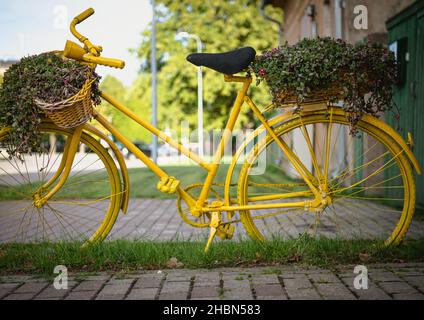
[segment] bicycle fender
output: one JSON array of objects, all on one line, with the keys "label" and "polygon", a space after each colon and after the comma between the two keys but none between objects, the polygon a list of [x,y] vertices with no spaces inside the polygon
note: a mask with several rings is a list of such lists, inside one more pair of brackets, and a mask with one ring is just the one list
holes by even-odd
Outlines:
[{"label": "bicycle fender", "polygon": [[418,175],[422,175],[422,171],[421,167],[418,162],[418,161],[410,148],[402,137],[393,128],[383,121],[376,118],[368,115],[363,115],[362,120],[367,122],[380,129],[388,133],[399,145],[404,151],[408,157],[413,167],[416,171]]},{"label": "bicycle fender", "polygon": [[103,133],[99,130],[93,126],[85,123],[84,130],[89,132],[103,139],[109,146],[113,152],[118,162],[120,168],[122,179],[123,187],[121,205],[120,207],[124,215],[127,212],[129,199],[129,189],[130,187],[128,170],[124,159],[121,153],[115,143]]}]

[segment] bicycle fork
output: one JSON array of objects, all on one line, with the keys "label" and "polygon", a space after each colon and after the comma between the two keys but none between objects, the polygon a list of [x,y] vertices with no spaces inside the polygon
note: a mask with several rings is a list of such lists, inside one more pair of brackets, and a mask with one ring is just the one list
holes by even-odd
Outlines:
[{"label": "bicycle fork", "polygon": [[[84,125],[75,128],[75,129],[71,137],[67,139],[62,159],[58,169],[52,178],[37,189],[33,195],[33,203],[36,208],[40,208],[44,206],[60,189],[64,185],[67,180],[72,167],[82,134]],[[57,183],[47,194],[43,195],[43,193],[60,177],[59,181]]]}]

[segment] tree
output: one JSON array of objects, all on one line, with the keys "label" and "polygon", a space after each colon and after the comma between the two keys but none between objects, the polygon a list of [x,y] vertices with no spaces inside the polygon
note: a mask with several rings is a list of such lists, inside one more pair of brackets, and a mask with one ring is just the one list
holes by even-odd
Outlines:
[{"label": "tree", "polygon": [[[268,49],[278,44],[278,31],[276,26],[262,17],[259,13],[259,1],[253,0],[219,0],[213,1],[193,0],[185,1],[159,0],[158,10],[157,38],[158,64],[158,99],[159,121],[161,127],[167,126],[178,131],[181,120],[188,120],[192,127],[196,127],[197,119],[197,76],[196,67],[188,63],[185,58],[190,53],[196,51],[196,44],[194,40],[181,40],[175,38],[180,31],[197,34],[202,40],[205,52],[223,52],[245,46],[252,46],[258,51]],[[204,69],[204,99],[205,129],[220,128],[224,126],[232,103],[240,86],[236,84],[228,84],[223,81],[223,75],[208,69]],[[150,76],[151,29],[149,28],[142,33],[142,42],[137,52],[142,61],[142,69],[139,80],[146,81]],[[251,95],[258,105],[263,105],[271,101],[266,88],[252,86]],[[240,125],[252,125],[253,118],[244,109]],[[283,14],[278,9],[271,8],[267,14],[276,16],[279,20]],[[140,102],[145,110],[149,110],[146,105],[148,99],[144,94],[144,100]]]},{"label": "tree", "polygon": [[[135,81],[133,85],[127,90],[122,83],[113,76],[107,75],[100,85],[100,89],[106,92],[139,116],[148,120],[149,115],[149,111],[146,111],[146,106],[150,109],[149,102],[150,104],[149,91],[150,84],[148,76],[141,77]],[[142,141],[148,143],[151,139],[151,134],[147,132],[136,123],[127,117],[121,112],[106,102],[104,100],[99,107],[100,112],[108,118],[116,128],[132,141]]]}]

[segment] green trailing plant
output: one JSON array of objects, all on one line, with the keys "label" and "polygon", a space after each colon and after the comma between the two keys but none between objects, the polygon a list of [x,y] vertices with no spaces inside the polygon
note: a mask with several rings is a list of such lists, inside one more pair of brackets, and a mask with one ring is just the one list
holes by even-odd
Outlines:
[{"label": "green trailing plant", "polygon": [[396,63],[394,54],[379,44],[363,43],[353,45],[340,40],[336,40],[329,38],[318,38],[314,39],[305,39],[292,46],[286,45],[266,51],[259,55],[251,65],[251,69],[257,77],[257,84],[264,80],[269,87],[275,106],[281,106],[289,102],[302,102],[323,99],[333,102],[343,99],[344,103],[343,107],[354,132],[355,125],[364,114],[369,114],[377,117],[394,106],[392,98],[392,89],[396,81]]},{"label": "green trailing plant", "polygon": [[11,66],[5,73],[2,86],[0,90],[0,127],[10,127],[11,131],[6,141],[0,142],[2,148],[5,148],[9,156],[21,158],[26,153],[38,153],[43,151],[38,127],[45,114],[34,103],[35,99],[49,103],[53,103],[63,101],[78,93],[87,79],[94,79],[91,93],[94,106],[100,103],[98,84],[100,78],[90,67],[79,64],[73,60],[63,58],[59,53],[51,52],[22,58],[20,62]]}]

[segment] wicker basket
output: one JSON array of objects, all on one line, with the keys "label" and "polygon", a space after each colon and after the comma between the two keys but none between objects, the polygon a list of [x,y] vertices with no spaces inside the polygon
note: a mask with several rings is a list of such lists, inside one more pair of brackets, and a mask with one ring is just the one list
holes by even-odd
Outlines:
[{"label": "wicker basket", "polygon": [[[346,97],[346,93],[343,88],[339,83],[332,83],[327,89],[323,90],[315,90],[311,92],[300,102],[296,94],[290,91],[281,90],[275,94],[277,104],[275,107],[283,108],[287,105],[299,104],[317,102],[327,102],[331,99],[337,98],[337,100],[344,100]],[[359,94],[363,96],[368,93],[368,88],[372,86],[372,80],[367,77],[368,87],[362,89],[364,90],[360,90]],[[350,81],[349,77],[345,74],[341,73],[341,78],[345,81]],[[363,73],[368,76],[365,69]]]},{"label": "wicker basket", "polygon": [[326,90],[314,91],[308,94],[302,102],[300,102],[296,94],[292,92],[284,91],[282,90],[276,94],[278,104],[277,102],[276,107],[283,107],[286,105],[298,104],[323,101],[328,101],[332,98],[336,97],[340,100],[343,100],[344,96],[343,91],[340,87],[334,85]]},{"label": "wicker basket", "polygon": [[94,81],[93,79],[87,79],[87,80],[79,92],[66,100],[54,103],[46,103],[39,100],[35,100],[36,105],[43,110],[47,117],[51,119],[57,126],[68,129],[70,128],[74,128],[89,121],[93,116],[93,104],[91,98],[91,87]]}]

